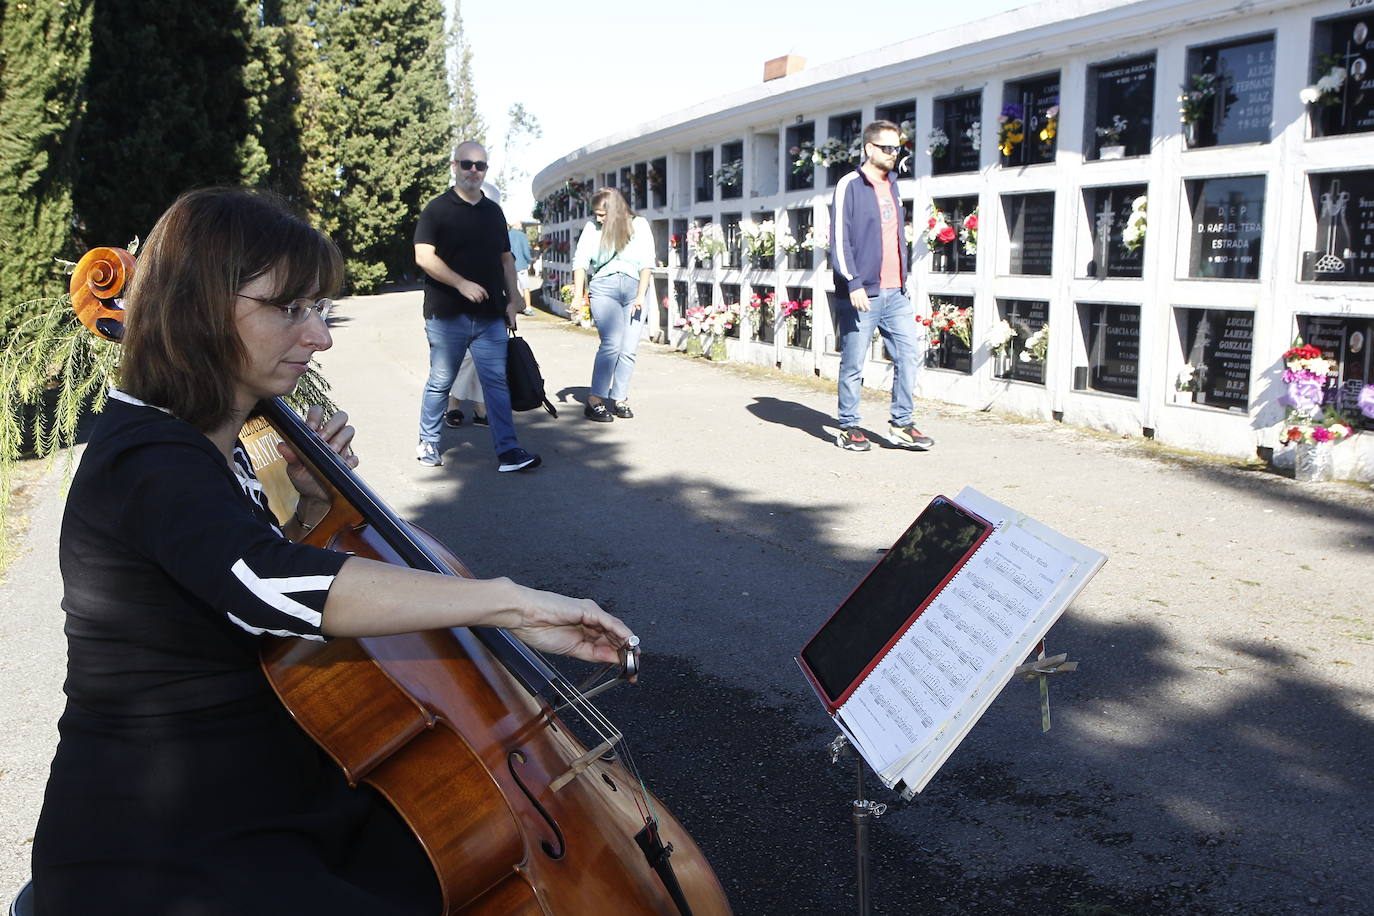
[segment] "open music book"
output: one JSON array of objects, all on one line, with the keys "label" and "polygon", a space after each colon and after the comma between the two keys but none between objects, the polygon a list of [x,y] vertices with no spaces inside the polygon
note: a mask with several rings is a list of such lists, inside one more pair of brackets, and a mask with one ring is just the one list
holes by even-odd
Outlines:
[{"label": "open music book", "polygon": [[898,788],[906,799],[922,790],[1063,611],[1107,560],[1105,556],[967,487],[952,502],[993,527],[977,547],[954,557],[931,594],[914,598],[909,617],[893,632],[890,623],[841,609],[818,637],[839,620],[851,630],[876,627],[884,631],[867,638],[885,648],[864,666],[862,680],[840,693],[828,671],[830,656],[813,650],[814,637],[798,661],[838,726],[888,787]]}]

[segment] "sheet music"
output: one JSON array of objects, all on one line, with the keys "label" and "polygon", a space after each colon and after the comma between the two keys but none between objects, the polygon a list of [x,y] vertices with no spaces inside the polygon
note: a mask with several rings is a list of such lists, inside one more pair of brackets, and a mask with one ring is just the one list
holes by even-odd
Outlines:
[{"label": "sheet music", "polygon": [[983,681],[1005,665],[1026,631],[1058,591],[1058,584],[1077,562],[1004,518],[985,542],[894,645],[837,713],[874,770],[886,779],[893,766],[916,755],[953,720],[958,720],[966,703]]}]

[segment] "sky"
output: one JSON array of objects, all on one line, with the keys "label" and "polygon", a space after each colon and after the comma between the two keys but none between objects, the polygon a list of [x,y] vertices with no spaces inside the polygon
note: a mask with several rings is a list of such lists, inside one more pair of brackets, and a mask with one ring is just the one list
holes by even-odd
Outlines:
[{"label": "sky", "polygon": [[1029,0],[923,1],[906,8],[919,14],[896,15],[897,6],[849,9],[833,0],[694,0],[687,4],[618,0],[582,3],[557,0],[447,0],[458,4],[470,48],[479,109],[487,123],[488,150],[494,171],[500,167],[510,105],[520,103],[537,118],[543,133],[539,139],[523,138],[511,154],[512,163],[529,174],[503,204],[509,218],[527,218],[532,201],[528,179],[554,161],[591,142],[698,103],[761,83],[764,61],[790,53],[805,57],[809,68],[1033,3]]}]

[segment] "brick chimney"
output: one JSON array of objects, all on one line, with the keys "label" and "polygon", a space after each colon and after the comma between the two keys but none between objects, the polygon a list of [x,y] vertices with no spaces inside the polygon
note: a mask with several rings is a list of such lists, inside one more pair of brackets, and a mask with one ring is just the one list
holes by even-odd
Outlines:
[{"label": "brick chimney", "polygon": [[765,61],[763,78],[765,82],[791,75],[804,69],[806,62],[806,58],[796,55],[789,54],[784,56]]}]

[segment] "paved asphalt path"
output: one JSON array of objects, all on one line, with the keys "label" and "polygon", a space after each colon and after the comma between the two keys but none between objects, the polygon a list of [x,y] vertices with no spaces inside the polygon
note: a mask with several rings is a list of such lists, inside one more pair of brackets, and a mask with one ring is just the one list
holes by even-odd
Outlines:
[{"label": "paved asphalt path", "polygon": [[[1035,687],[1013,681],[922,794],[907,805],[870,779],[870,796],[892,806],[871,833],[874,914],[1373,913],[1374,622],[1371,618],[1374,500],[1368,487],[1298,484],[1258,467],[1163,453],[1145,443],[921,402],[918,423],[939,445],[926,455],[885,448],[857,455],[833,447],[834,383],[695,359],[646,342],[632,392],[637,418],[600,426],[580,416],[597,337],[546,315],[523,321],[561,415],[519,414],[521,443],[545,459],[534,472],[498,475],[486,429],[445,431],[442,469],[421,468],[412,455],[426,356],[416,291],[343,301],[323,368],[359,429],[360,471],[399,513],[436,533],[477,571],[593,598],[631,623],[645,644],[643,686],[606,693],[597,703],[622,727],[650,784],[699,839],[741,915],[855,913],[852,760],[832,767],[825,749],[834,733],[792,661],[797,649],[931,497],[970,485],[1109,555],[1109,562],[1051,632],[1050,648],[1081,660],[1080,671],[1052,682],[1053,730],[1041,734]],[[59,708],[63,655],[54,537],[62,494],[60,467],[20,494],[32,528],[0,594],[0,689],[0,896],[21,885]],[[875,392],[864,404],[871,430],[885,430],[885,396]]]}]

